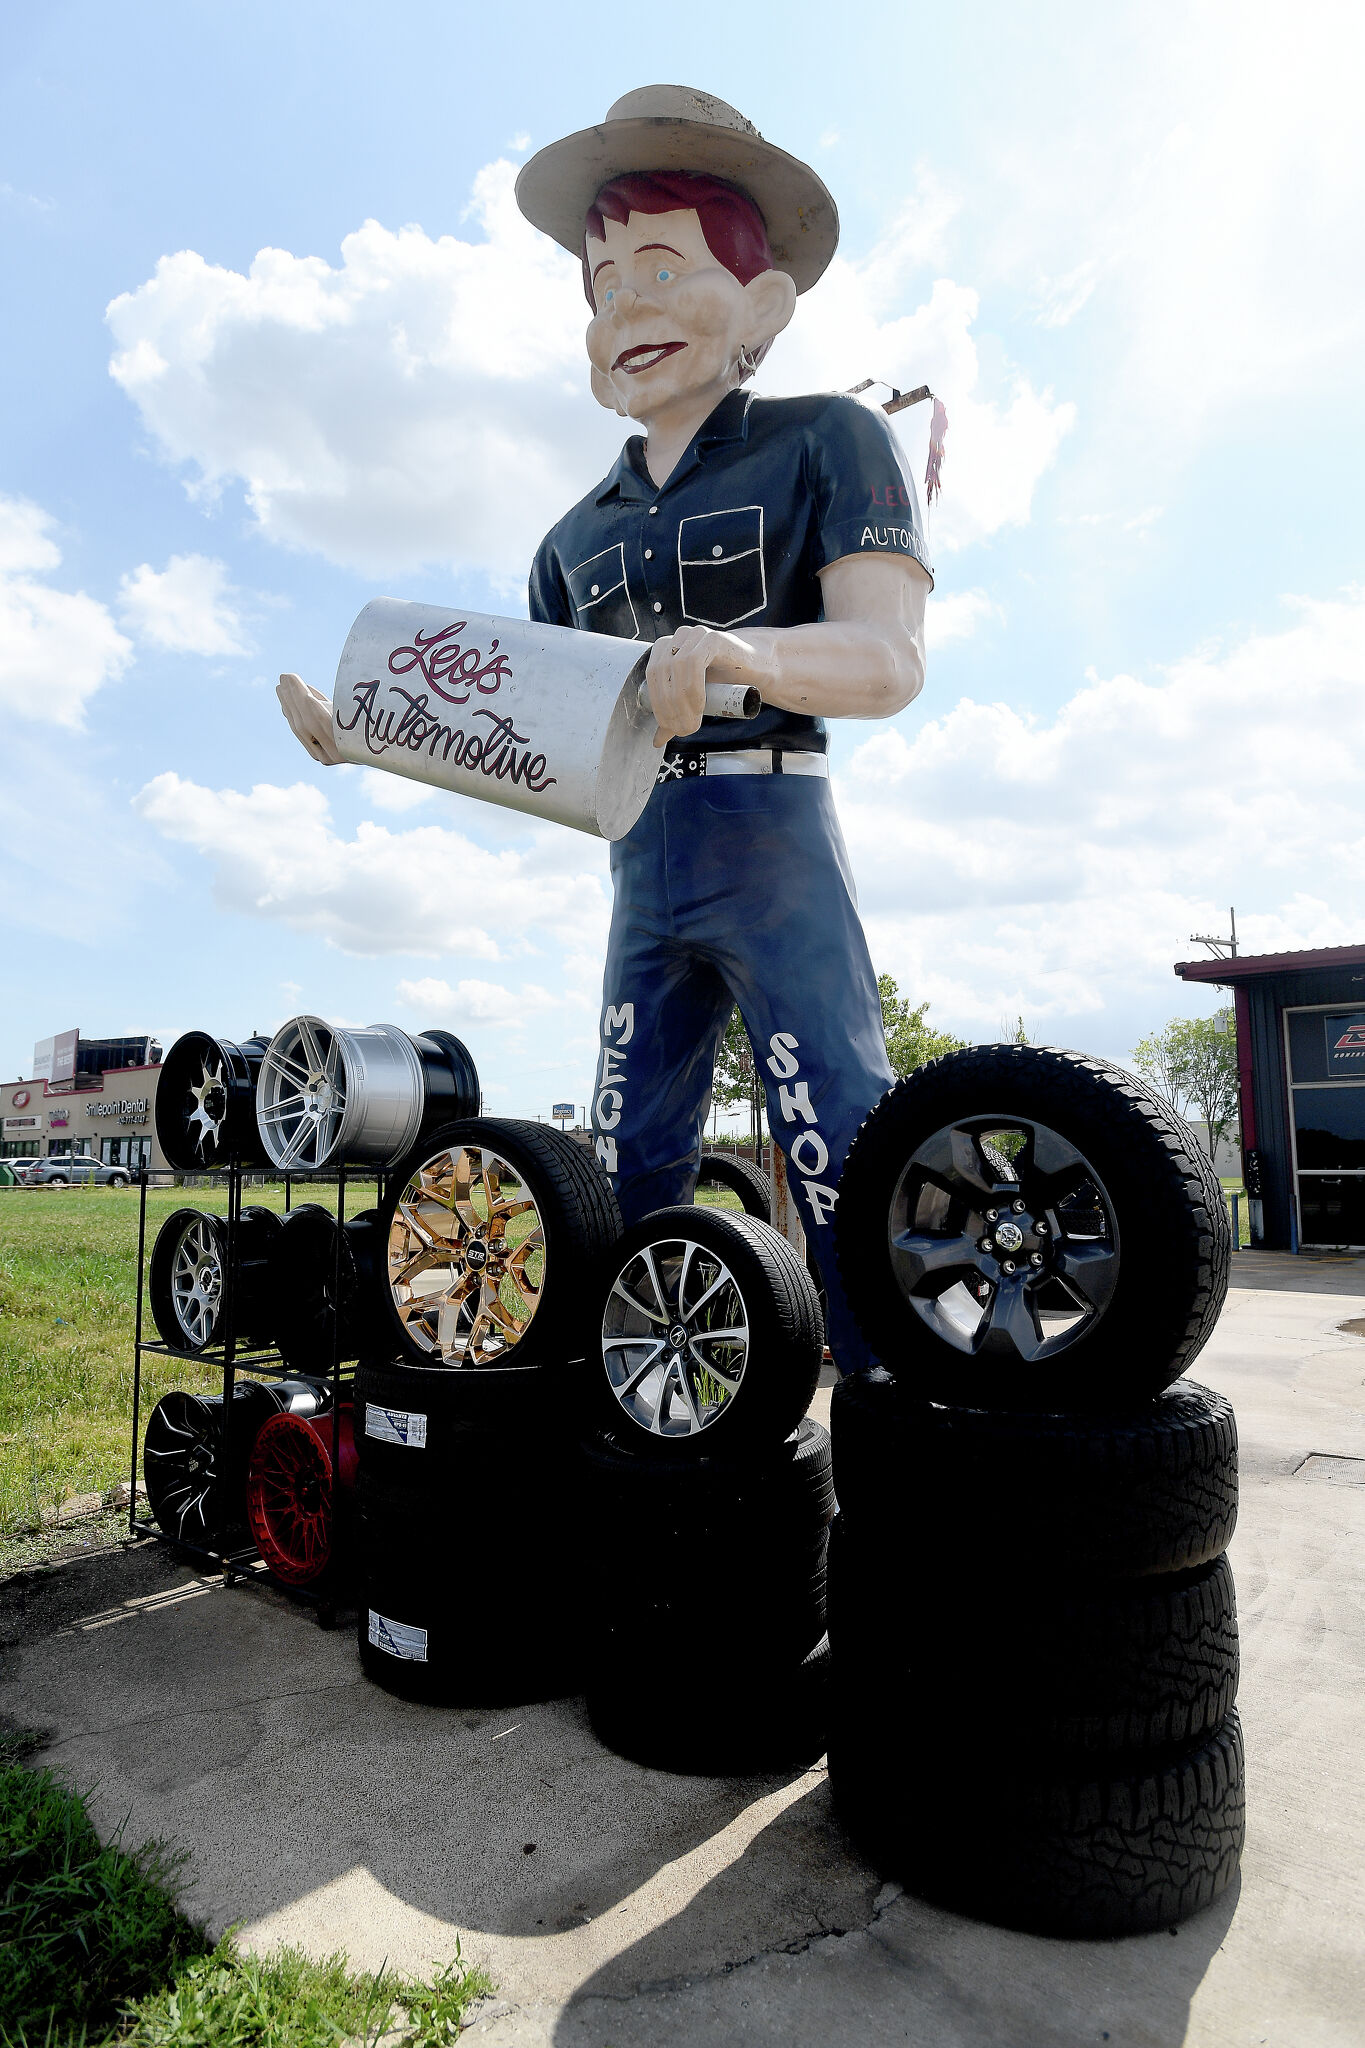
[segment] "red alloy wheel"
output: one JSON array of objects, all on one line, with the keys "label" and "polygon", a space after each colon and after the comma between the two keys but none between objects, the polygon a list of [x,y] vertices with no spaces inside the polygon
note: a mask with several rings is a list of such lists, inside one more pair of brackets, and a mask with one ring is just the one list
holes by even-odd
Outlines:
[{"label": "red alloy wheel", "polygon": [[[257,1435],[247,1471],[247,1515],[252,1537],[273,1575],[286,1585],[303,1586],[321,1579],[332,1561],[333,1539],[329,1511],[332,1471],[333,1416],[331,1412],[308,1418],[284,1410],[268,1419]],[[356,1464],[351,1407],[346,1403],[340,1413],[340,1493],[354,1486]]]}]

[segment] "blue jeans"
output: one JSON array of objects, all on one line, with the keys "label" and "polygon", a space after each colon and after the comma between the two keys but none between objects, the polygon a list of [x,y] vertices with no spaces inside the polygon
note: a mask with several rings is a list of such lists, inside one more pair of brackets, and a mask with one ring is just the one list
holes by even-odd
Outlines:
[{"label": "blue jeans", "polygon": [[829,1296],[827,1340],[841,1373],[856,1371],[872,1360],[848,1309],[832,1251],[832,1219],[843,1162],[857,1128],[891,1083],[875,977],[858,913],[848,860],[827,780],[804,776],[729,776],[657,785],[639,822],[611,849],[614,907],[605,972],[600,1054],[593,1109],[596,1152],[612,1177],[627,1225],[660,1207],[693,1201],[716,1054],[733,1005],[738,1005],[759,1062],[771,1131],[788,1157],[790,1181]]}]

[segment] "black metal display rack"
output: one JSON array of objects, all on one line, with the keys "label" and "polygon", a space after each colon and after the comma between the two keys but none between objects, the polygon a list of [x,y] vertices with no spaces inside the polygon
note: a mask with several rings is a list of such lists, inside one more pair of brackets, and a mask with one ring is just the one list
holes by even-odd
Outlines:
[{"label": "black metal display rack", "polygon": [[[224,1583],[278,1583],[252,1542],[228,1546],[231,1529],[219,1521],[208,1544],[196,1544],[162,1529],[152,1518],[139,1516],[138,1472],[141,1450],[143,1358],[152,1355],[221,1368],[224,1442],[238,1374],[262,1380],[288,1375],[288,1363],[277,1348],[238,1348],[235,1323],[243,1169],[237,1164],[207,1177],[213,1186],[227,1185],[226,1261],[220,1341],[189,1355],[163,1342],[147,1340],[143,1336],[146,1292],[148,1169],[139,1171],[140,1186],[130,1480],[129,1536],[132,1541],[154,1540],[223,1573]],[[341,1370],[342,1257],[347,1175],[343,1165],[336,1170],[336,1233],[333,1281],[332,1356],[325,1382],[330,1390],[331,1448],[331,1484],[327,1506],[329,1545],[335,1558],[339,1520],[342,1398],[349,1379]],[[335,1618],[336,1596],[334,1583],[322,1589],[291,1585],[283,1590],[316,1606],[324,1626]],[[286,1215],[292,1207],[294,1175],[283,1175]],[[307,1186],[317,1188],[317,1179],[309,1175]]]}]

